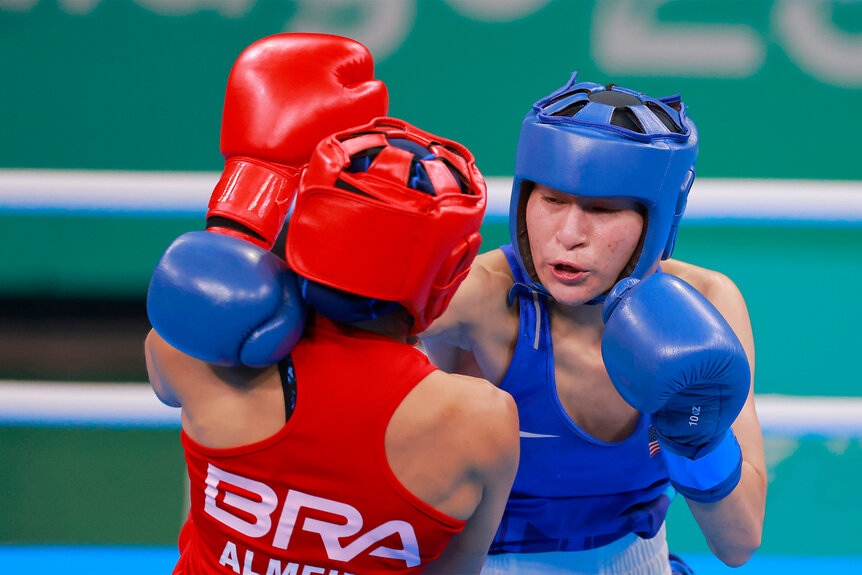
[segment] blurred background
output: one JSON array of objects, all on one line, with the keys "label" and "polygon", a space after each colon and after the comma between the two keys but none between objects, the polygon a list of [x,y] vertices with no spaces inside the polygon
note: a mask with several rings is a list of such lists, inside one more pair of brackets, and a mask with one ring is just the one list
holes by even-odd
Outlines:
[{"label": "blurred background", "polygon": [[[217,147],[225,85],[232,62],[247,45],[264,36],[291,31],[319,31],[353,37],[369,47],[390,94],[390,114],[467,145],[489,181],[493,200],[483,230],[483,251],[507,242],[505,215],[520,121],[533,102],[564,84],[576,69],[581,80],[620,84],[659,97],[681,92],[702,137],[697,173],[674,257],[729,274],[748,300],[758,352],[755,387],[765,435],[770,482],[763,546],[744,572],[826,570],[822,565],[862,567],[862,551],[855,520],[862,512],[858,478],[862,471],[862,380],[856,367],[862,312],[857,286],[862,282],[862,3],[824,0],[167,0],[0,0],[0,381],[0,556],[9,561],[46,544],[82,553],[97,546],[162,550],[160,572],[169,570],[184,511],[185,473],[176,412],[158,404],[144,384],[145,295],[150,274],[161,252],[178,234],[203,227],[204,208],[224,162]],[[718,573],[701,534],[682,500],[674,503],[668,520],[671,549]]]}]

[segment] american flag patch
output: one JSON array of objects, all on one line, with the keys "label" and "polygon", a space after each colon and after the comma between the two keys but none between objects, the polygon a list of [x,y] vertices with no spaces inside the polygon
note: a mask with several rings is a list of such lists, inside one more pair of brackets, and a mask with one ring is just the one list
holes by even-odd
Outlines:
[{"label": "american flag patch", "polygon": [[657,439],[657,433],[654,426],[650,426],[648,430],[648,442],[650,458],[660,451],[660,447],[659,443]]}]

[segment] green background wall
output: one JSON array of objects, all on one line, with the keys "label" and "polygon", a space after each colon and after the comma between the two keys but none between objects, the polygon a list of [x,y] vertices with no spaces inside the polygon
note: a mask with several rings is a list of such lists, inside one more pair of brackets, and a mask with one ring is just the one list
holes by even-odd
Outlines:
[{"label": "green background wall", "polygon": [[0,167],[166,170],[219,170],[222,162],[217,147],[221,108],[228,71],[239,51],[259,37],[284,31],[323,30],[355,37],[366,43],[375,55],[377,74],[390,88],[392,114],[462,142],[473,150],[488,175],[510,175],[518,124],[531,103],[566,82],[574,69],[584,80],[625,85],[658,96],[681,92],[701,130],[700,176],[862,179],[855,138],[862,126],[857,106],[862,80],[859,62],[862,7],[858,2],[806,1],[632,0],[503,0],[496,2],[461,0],[258,0],[0,0],[0,61],[3,70],[0,105],[4,137],[0,141]]}]

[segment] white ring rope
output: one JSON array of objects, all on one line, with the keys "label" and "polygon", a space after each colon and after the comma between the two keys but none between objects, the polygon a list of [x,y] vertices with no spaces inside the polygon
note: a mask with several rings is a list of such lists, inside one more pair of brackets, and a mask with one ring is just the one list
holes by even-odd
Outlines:
[{"label": "white ring rope", "polygon": [[[162,405],[147,384],[101,384],[0,381],[0,425],[13,425],[43,427],[64,427],[69,426],[123,428],[178,428],[180,424],[179,410]],[[828,437],[862,437],[862,397],[810,397],[763,394],[756,397],[758,416],[765,435],[799,437],[809,435]]]},{"label": "white ring rope", "polygon": [[[37,212],[157,213],[204,214],[212,190],[221,175],[216,172],[169,172],[0,169],[0,211]],[[697,178],[689,198],[685,221],[738,219],[772,221],[862,222],[862,181],[842,181]],[[498,218],[507,216],[512,179],[508,177],[487,177],[489,196],[487,215]]]},{"label": "white ring rope", "polygon": [[134,427],[159,428],[180,426],[180,410],[166,406],[159,401],[148,384],[101,384],[0,381],[0,424],[43,427],[70,426],[95,427]]}]

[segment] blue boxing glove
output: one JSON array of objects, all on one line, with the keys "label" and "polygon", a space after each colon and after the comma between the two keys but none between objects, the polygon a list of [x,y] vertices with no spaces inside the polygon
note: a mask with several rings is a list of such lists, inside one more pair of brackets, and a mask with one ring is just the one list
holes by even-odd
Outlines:
[{"label": "blue boxing glove", "polygon": [[216,365],[263,367],[274,364],[288,355],[302,334],[307,313],[297,285],[296,275],[284,261],[268,251],[237,238],[205,232],[189,232],[176,239],[163,254],[154,271],[148,291],[147,308],[150,321],[156,332],[172,346],[194,357]]},{"label": "blue boxing glove", "polygon": [[730,427],[742,409],[750,389],[750,368],[742,344],[718,310],[692,286],[672,275],[657,272],[641,280],[626,277],[611,290],[604,305],[603,318],[606,324],[602,340],[602,355],[610,378],[620,395],[637,410],[651,414],[672,484],[683,495],[696,501],[707,502],[719,500],[731,492],[740,479],[742,458],[740,448]]}]

